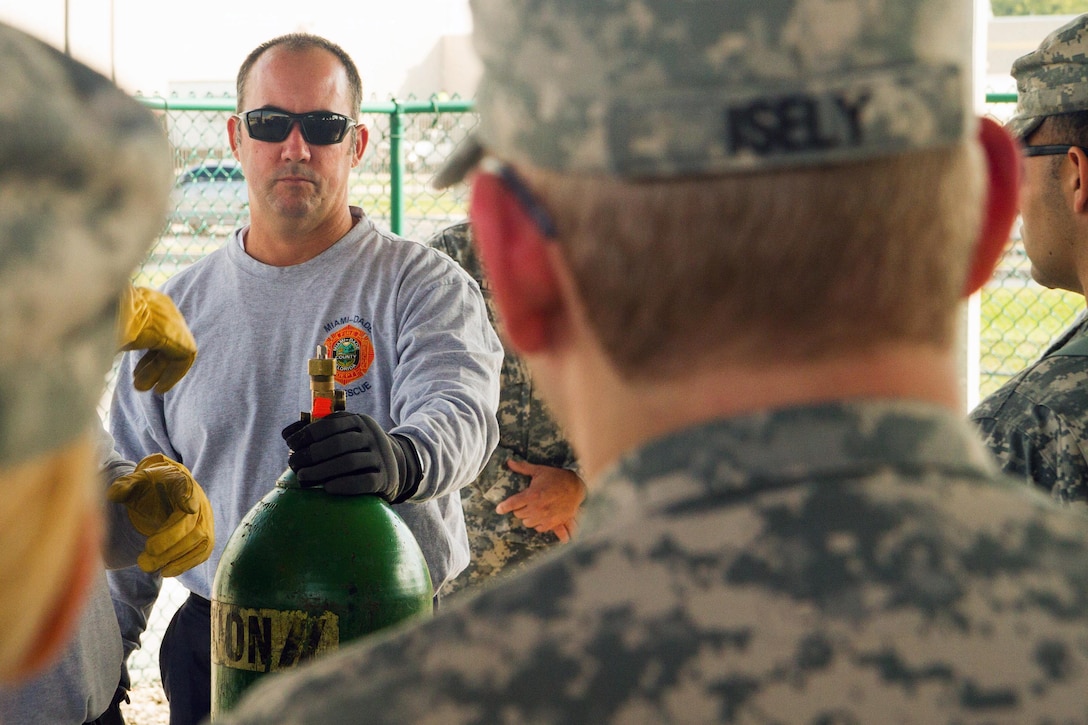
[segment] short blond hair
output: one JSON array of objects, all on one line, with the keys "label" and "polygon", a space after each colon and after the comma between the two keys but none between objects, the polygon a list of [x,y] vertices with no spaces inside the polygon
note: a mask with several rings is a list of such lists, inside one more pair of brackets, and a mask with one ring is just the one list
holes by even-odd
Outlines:
[{"label": "short blond hair", "polygon": [[716,361],[811,360],[894,340],[950,345],[955,333],[955,315],[980,223],[983,191],[980,148],[974,143],[830,167],[633,184],[608,178],[564,176],[534,168],[523,169],[528,182],[554,216],[562,245],[594,329],[616,367],[629,379],[665,375]]}]

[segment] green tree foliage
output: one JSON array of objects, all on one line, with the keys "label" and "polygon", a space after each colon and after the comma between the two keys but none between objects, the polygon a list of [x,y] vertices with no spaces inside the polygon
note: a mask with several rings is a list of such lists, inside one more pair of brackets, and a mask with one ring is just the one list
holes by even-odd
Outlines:
[{"label": "green tree foliage", "polygon": [[1064,14],[1079,14],[1088,11],[1088,4],[1083,0],[991,0],[992,12],[996,16],[1043,15]]}]

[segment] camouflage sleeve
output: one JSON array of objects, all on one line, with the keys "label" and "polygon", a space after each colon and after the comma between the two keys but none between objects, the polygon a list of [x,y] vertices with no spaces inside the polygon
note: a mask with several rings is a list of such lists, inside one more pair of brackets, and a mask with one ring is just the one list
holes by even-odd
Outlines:
[{"label": "camouflage sleeve", "polygon": [[1040,405],[1033,405],[1030,420],[1013,420],[994,417],[977,417],[973,419],[981,433],[983,442],[992,452],[1005,472],[1024,480],[1049,493],[1055,498],[1064,502],[1088,500],[1088,466],[1084,449],[1085,439],[1079,432],[1080,426],[1072,426],[1050,408]]},{"label": "camouflage sleeve", "polygon": [[427,246],[443,252],[452,258],[476,280],[478,284],[482,283],[482,271],[471,246],[471,237],[469,225],[466,221],[446,228],[438,232],[427,241]]},{"label": "camouflage sleeve", "polygon": [[493,506],[524,489],[528,484],[529,478],[508,469],[505,464],[510,458],[518,457],[517,452],[500,444],[491,455],[477,480],[476,484],[482,498]]}]

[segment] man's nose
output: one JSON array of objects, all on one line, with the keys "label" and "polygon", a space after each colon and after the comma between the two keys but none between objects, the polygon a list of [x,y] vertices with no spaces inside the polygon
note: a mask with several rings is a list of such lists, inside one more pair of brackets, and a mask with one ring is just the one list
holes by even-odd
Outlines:
[{"label": "man's nose", "polygon": [[309,145],[302,136],[301,123],[296,120],[292,126],[287,136],[282,143],[281,152],[284,159],[295,161],[304,161],[310,159],[310,154]]}]

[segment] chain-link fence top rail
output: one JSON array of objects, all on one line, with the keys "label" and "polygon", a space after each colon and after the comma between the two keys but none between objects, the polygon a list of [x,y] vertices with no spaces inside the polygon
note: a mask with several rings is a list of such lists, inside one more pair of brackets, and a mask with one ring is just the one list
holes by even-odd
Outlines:
[{"label": "chain-link fence top rail", "polygon": [[[350,202],[363,208],[380,226],[423,242],[435,231],[466,216],[467,191],[464,184],[438,193],[428,184],[440,164],[478,121],[469,100],[366,103],[361,109],[361,120],[369,129],[370,141],[361,165],[353,171]],[[198,99],[140,98],[160,115],[174,150],[177,179],[173,208],[158,242],[137,275],[136,283],[158,287],[174,274],[224,243],[232,230],[248,221],[248,201],[244,179],[233,159],[226,136],[226,120],[236,107],[233,97]],[[992,282],[981,292],[980,398],[997,389],[1004,381],[1033,361],[1058,332],[1069,324],[1083,305],[1082,297],[1068,292],[1047,290],[1034,283],[1017,229]],[[141,648],[129,659],[130,670],[135,680],[158,678],[157,653],[162,631],[186,593],[172,583],[165,588],[153,614]],[[1002,122],[1012,115],[1016,98],[1011,94],[988,94],[986,112]]]}]

